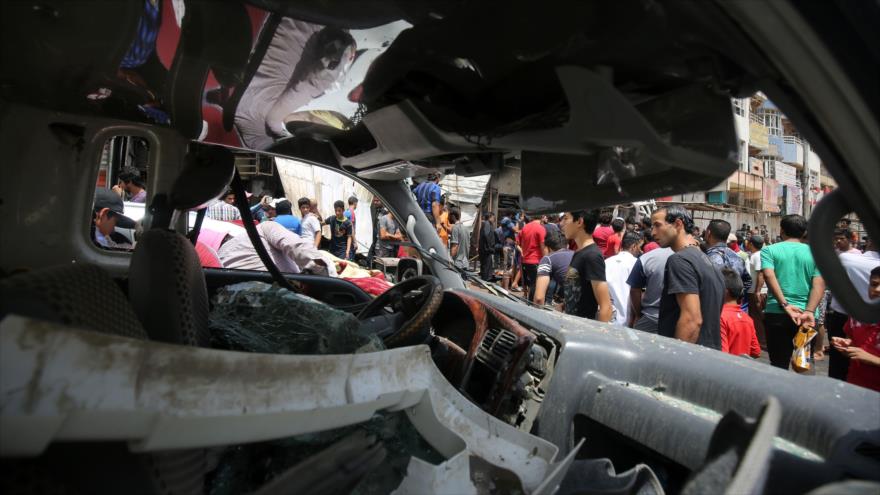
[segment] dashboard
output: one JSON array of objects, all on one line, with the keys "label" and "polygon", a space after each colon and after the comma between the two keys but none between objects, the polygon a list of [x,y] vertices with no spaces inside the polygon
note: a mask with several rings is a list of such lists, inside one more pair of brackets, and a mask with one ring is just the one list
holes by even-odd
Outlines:
[{"label": "dashboard", "polygon": [[544,334],[528,328],[465,292],[446,291],[439,309],[432,320],[433,336],[431,347],[434,361],[449,381],[464,395],[488,413],[520,429],[530,430],[539,410],[558,355],[559,345]]}]

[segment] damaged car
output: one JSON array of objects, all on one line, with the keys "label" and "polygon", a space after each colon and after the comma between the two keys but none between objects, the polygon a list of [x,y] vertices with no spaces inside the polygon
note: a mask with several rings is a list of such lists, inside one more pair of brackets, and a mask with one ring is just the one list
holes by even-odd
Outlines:
[{"label": "damaged car", "polygon": [[[15,0],[0,5],[0,146],[4,153],[0,186],[0,486],[8,493],[777,493],[835,493],[880,487],[880,394],[842,382],[796,374],[674,339],[556,313],[466,286],[405,180],[439,171],[471,176],[516,166],[522,170],[522,206],[537,213],[581,209],[711,188],[736,170],[737,145],[731,99],[762,91],[782,108],[819,152],[841,187],[823,199],[811,216],[811,247],[824,278],[851,315],[862,321],[880,321],[880,306],[860,299],[828,242],[837,218],[855,211],[875,238],[880,232],[878,88],[877,4],[866,2],[583,1],[552,4],[445,1],[152,0],[98,1]],[[419,256],[419,272],[374,297],[329,269],[281,271],[253,221],[240,155],[256,155],[254,178],[272,160],[289,159],[341,174],[382,200]],[[102,248],[94,242],[103,222],[128,218],[124,205],[96,209],[95,192],[112,187],[115,170],[105,151],[120,135],[144,143],[149,152],[127,158],[145,177],[147,202],[130,250]],[[265,269],[243,270],[204,266],[196,249],[206,210],[215,206],[239,221]]]}]

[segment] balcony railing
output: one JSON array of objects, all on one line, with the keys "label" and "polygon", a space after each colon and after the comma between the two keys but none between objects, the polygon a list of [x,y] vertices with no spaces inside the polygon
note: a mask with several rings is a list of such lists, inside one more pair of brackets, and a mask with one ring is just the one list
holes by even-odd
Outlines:
[{"label": "balcony railing", "polygon": [[783,138],[784,143],[791,144],[799,145],[800,146],[804,144],[804,143],[798,136],[788,135],[784,135]]}]

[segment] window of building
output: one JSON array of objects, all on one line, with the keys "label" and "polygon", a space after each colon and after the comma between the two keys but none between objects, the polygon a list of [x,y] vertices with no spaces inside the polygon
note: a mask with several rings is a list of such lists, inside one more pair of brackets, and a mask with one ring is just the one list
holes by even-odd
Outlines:
[{"label": "window of building", "polygon": [[740,98],[733,98],[732,100],[735,114],[746,117],[747,113],[748,105],[748,98],[738,99]]}]

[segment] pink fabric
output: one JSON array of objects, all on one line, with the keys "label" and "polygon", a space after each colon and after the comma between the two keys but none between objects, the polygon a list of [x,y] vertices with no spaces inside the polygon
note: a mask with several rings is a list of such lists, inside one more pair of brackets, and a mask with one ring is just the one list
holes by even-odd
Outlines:
[{"label": "pink fabric", "polygon": [[219,268],[223,267],[218,255],[215,250],[199,240],[197,240],[195,247],[196,252],[200,260],[202,267]]},{"label": "pink fabric", "polygon": [[215,251],[219,250],[221,243],[228,233],[209,230],[203,228],[199,232],[197,243],[197,245],[200,243]]},{"label": "pink fabric", "polygon": [[393,286],[393,285],[386,281],[380,273],[378,276],[355,278],[344,278],[353,283],[366,292],[371,295],[376,296],[380,295]]}]

